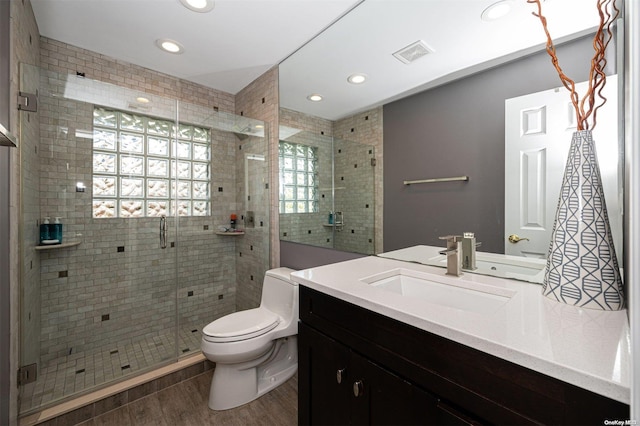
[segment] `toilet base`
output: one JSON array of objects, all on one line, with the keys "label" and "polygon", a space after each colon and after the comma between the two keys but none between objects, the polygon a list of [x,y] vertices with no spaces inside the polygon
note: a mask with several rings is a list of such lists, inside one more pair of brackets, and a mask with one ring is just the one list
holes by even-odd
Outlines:
[{"label": "toilet base", "polygon": [[256,399],[280,385],[293,376],[297,370],[297,335],[276,340],[273,350],[258,359],[239,364],[226,364],[216,363],[211,385],[208,405],[210,409],[219,411],[235,408],[250,402]]}]

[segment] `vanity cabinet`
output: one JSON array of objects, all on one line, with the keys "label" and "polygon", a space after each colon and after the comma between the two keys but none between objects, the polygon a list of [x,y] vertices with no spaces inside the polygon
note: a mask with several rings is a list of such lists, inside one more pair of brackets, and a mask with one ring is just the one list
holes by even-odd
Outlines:
[{"label": "vanity cabinet", "polygon": [[299,355],[300,377],[304,376],[304,380],[308,385],[308,398],[304,399],[306,407],[298,412],[303,413],[299,420],[299,424],[332,425],[360,424],[403,425],[430,424],[456,424],[452,419],[463,419],[462,415],[455,418],[455,411],[449,407],[445,407],[436,397],[374,363],[325,335],[302,323],[299,329]]},{"label": "vanity cabinet", "polygon": [[629,406],[430,333],[301,285],[300,289],[299,360],[299,424],[329,425],[336,424],[601,424],[607,419],[629,419]]}]

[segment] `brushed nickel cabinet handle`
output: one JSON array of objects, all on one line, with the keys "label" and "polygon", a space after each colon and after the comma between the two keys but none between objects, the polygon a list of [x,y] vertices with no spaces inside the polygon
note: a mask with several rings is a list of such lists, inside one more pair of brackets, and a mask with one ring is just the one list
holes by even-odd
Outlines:
[{"label": "brushed nickel cabinet handle", "polygon": [[364,389],[364,385],[362,381],[361,380],[357,380],[359,381],[354,382],[353,387],[353,393],[355,397],[359,397],[362,396]]}]

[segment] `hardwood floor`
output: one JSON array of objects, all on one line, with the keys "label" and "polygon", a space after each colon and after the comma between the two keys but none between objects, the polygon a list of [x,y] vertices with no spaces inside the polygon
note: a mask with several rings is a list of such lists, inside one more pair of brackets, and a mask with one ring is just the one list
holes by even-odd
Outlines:
[{"label": "hardwood floor", "polygon": [[152,426],[180,426],[227,425],[234,426],[257,425],[272,426],[297,425],[297,374],[282,385],[256,400],[239,408],[223,411],[213,411],[208,408],[208,395],[213,369],[200,375],[167,388],[94,418],[81,424],[83,426]]}]

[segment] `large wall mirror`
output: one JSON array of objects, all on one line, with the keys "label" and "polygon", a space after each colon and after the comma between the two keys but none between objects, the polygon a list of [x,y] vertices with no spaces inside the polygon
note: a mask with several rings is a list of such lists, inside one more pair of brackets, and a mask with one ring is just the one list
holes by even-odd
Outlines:
[{"label": "large wall mirror", "polygon": [[[519,179],[512,170],[505,170],[505,135],[510,127],[519,128],[520,115],[504,112],[507,100],[547,91],[563,94],[560,80],[544,49],[545,37],[540,21],[531,14],[537,7],[524,1],[466,0],[366,0],[353,3],[353,9],[280,65],[281,140],[286,140],[289,129],[298,129],[299,136],[344,140],[373,148],[374,166],[370,185],[363,180],[345,191],[352,197],[368,191],[372,194],[372,242],[366,247],[335,248],[369,254],[385,252],[415,245],[443,245],[438,236],[474,231],[484,252],[508,253],[506,217],[516,206],[509,204],[519,196],[505,190],[508,183]],[[580,0],[542,1],[549,30],[558,48],[558,57],[565,73],[578,82],[587,80],[592,50],[591,40],[599,19],[596,9]],[[609,213],[615,223],[620,223],[622,191],[620,139],[616,127],[619,105],[612,101],[605,107],[613,113],[613,132],[602,135],[599,150],[617,153],[607,167],[613,170],[607,200],[611,199]],[[281,215],[281,230],[288,233],[284,240],[326,246],[326,239],[318,243],[309,239],[308,224],[296,230],[291,221]],[[468,175],[469,181],[405,186],[405,180],[454,177]],[[616,42],[614,38],[608,74],[616,74]],[[323,205],[319,208],[317,223],[327,222],[329,208]],[[504,17],[493,16],[494,6],[511,6]],[[611,79],[610,88],[615,93],[623,78]],[[557,192],[545,201],[549,206],[557,204]],[[567,154],[560,153],[553,156],[564,164]],[[361,73],[365,81],[358,84],[352,78]],[[621,242],[616,241],[620,260],[622,256]],[[320,95],[322,100],[313,102],[312,95]],[[570,131],[563,142],[568,147]]]}]

